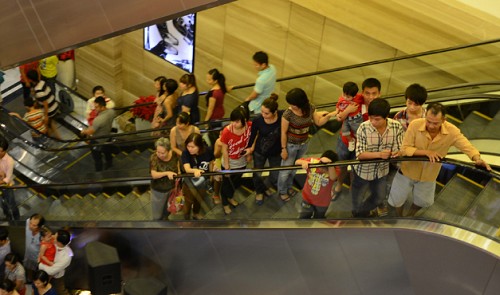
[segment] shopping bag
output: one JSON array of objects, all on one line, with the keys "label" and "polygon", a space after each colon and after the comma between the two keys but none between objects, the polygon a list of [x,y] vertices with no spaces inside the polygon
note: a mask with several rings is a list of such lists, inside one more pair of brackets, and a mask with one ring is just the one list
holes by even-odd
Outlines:
[{"label": "shopping bag", "polygon": [[168,200],[168,205],[167,209],[170,214],[175,214],[182,211],[184,204],[185,200],[183,195],[182,194],[182,182],[180,178],[179,178],[175,180],[175,185],[171,192],[169,197]]}]

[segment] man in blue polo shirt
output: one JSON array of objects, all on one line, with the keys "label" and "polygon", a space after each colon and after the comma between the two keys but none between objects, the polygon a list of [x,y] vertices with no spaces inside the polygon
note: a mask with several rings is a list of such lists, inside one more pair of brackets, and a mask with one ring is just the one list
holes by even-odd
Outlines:
[{"label": "man in blue polo shirt", "polygon": [[262,102],[267,98],[269,98],[271,94],[274,90],[276,81],[276,70],[274,65],[269,65],[268,56],[265,52],[259,51],[253,55],[254,66],[258,71],[258,76],[254,88],[252,92],[244,101],[250,101],[249,108],[252,113],[261,113],[261,108]]}]

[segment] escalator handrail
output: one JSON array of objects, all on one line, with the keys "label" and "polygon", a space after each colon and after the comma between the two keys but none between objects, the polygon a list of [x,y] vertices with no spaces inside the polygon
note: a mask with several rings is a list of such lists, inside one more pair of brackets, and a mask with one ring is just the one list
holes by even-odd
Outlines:
[{"label": "escalator handrail", "polygon": [[[134,132],[118,133],[110,135],[99,136],[91,138],[94,140],[106,139],[108,142],[100,143],[95,143],[87,145],[83,145],[59,148],[47,148],[38,144],[22,139],[24,143],[29,145],[35,148],[39,148],[45,151],[55,152],[87,148],[94,146],[98,146],[118,144],[120,143],[119,138],[132,135],[162,131],[171,129],[171,127],[160,127],[162,128],[151,129],[147,129]],[[427,103],[434,102],[439,102],[456,101],[472,99],[489,99],[500,100],[500,95],[492,94],[468,94],[464,95],[429,99]],[[149,136],[144,138],[125,141],[128,143],[143,143],[156,140],[160,136]],[[84,142],[88,141],[88,138],[80,138],[78,139],[61,141],[67,143]],[[317,106],[317,110],[325,107],[330,107],[335,106],[335,103],[330,103]],[[199,130],[202,133],[220,131],[221,128]],[[11,117],[15,120],[21,122],[32,130],[36,130],[20,119],[16,117]],[[402,103],[400,104],[391,105],[391,108],[403,107],[406,105]],[[13,136],[17,136],[2,125],[0,127]],[[218,120],[219,122],[223,122],[229,120],[229,118]]]},{"label": "escalator handrail", "polygon": [[[279,82],[325,74],[363,67],[409,59],[448,52],[471,48],[500,42],[500,38],[466,44],[437,49],[399,56],[382,59],[339,67],[318,71],[310,72],[302,74],[279,78],[275,81]],[[239,85],[231,87],[233,90],[256,86],[255,83],[249,83],[245,84]],[[74,93],[84,100],[89,100],[73,91],[68,87],[58,81],[56,82],[73,93]],[[137,106],[137,105],[122,106],[114,109],[121,110],[131,109]],[[464,84],[460,84],[460,88],[467,87],[468,82]],[[429,92],[440,91],[440,88],[436,88],[429,91]],[[209,92],[200,92],[199,95],[205,95]],[[445,87],[441,90],[450,90]],[[391,97],[395,94],[391,94],[387,98]],[[494,85],[498,85],[497,81]],[[396,95],[400,97],[400,94]]]},{"label": "escalator handrail", "polygon": [[[500,42],[500,38],[496,38],[498,39],[493,39],[484,41],[466,44],[431,50],[422,52],[383,59],[361,63],[329,69],[318,71],[310,72],[302,74],[279,78],[277,81],[278,82],[286,81],[301,78],[336,72],[368,66],[380,64],[409,59],[448,52],[452,51],[456,51],[464,49],[476,47]],[[248,84],[244,84],[232,87],[235,89],[239,89],[244,88],[251,87],[255,85],[255,83],[250,83]]]},{"label": "escalator handrail", "polygon": [[[473,99],[483,99],[496,100],[500,100],[500,95],[494,94],[463,94],[465,95],[450,96],[435,98],[428,98],[425,104],[428,104],[434,102],[440,102],[457,101]],[[336,106],[336,102],[331,102],[333,103],[328,103],[320,105],[316,107],[318,109],[332,107]],[[406,102],[403,102],[399,103],[391,104],[391,109],[394,108],[404,107],[406,106]],[[387,98],[383,97],[381,98],[385,99]]]},{"label": "escalator handrail", "polygon": [[[141,181],[148,182],[153,178],[149,177],[127,177],[125,178],[104,179],[93,181],[89,181],[65,183],[35,184],[25,185],[21,185],[6,187],[2,187],[8,189],[17,189],[31,187],[37,188],[50,187],[72,187],[88,185],[93,185],[114,184],[126,182],[134,182]],[[327,167],[347,166],[354,165],[380,163],[396,163],[406,161],[428,162],[430,160],[426,157],[401,157],[384,160],[383,159],[365,160],[355,160],[339,161],[327,164],[321,163],[311,164],[308,166],[312,168]],[[288,170],[299,170],[303,167],[299,165],[292,165],[290,166],[270,167],[262,168],[226,170],[214,172],[206,172],[202,174],[205,176],[211,176],[233,174],[242,174],[251,172],[254,173],[275,171]],[[476,167],[473,163],[448,158],[444,158],[439,162],[445,165],[445,163],[469,168],[497,179],[500,180],[500,166],[490,165],[495,170],[489,171]],[[185,173],[179,174],[174,178],[188,178],[193,177],[193,174]]]}]

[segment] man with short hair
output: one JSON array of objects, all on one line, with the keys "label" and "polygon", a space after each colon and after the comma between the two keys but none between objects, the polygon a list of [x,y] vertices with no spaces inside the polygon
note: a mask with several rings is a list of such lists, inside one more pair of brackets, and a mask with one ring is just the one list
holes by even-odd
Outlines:
[{"label": "man with short hair", "polygon": [[34,272],[38,269],[38,259],[40,248],[40,231],[42,227],[45,223],[45,218],[41,215],[36,213],[26,220],[25,235],[25,251],[23,265],[26,271],[26,275],[28,282],[31,282],[33,277]]},{"label": "man with short hair", "polygon": [[[364,103],[361,107],[361,113],[363,117],[363,121],[368,121],[368,113],[367,111],[370,104],[373,100],[378,99],[381,95],[381,84],[379,80],[375,78],[368,78],[363,81],[361,89],[361,94]],[[355,151],[349,151],[348,147],[349,143],[348,138],[340,134],[338,138],[337,147],[337,153],[340,161],[353,160],[357,157]],[[340,166],[340,174],[335,189],[335,193],[334,200],[340,194],[344,180],[347,175],[347,166]],[[349,115],[349,114],[358,110],[358,104],[351,104],[342,111],[337,114],[337,121],[344,121]]]},{"label": "man with short hair", "polygon": [[56,252],[54,260],[53,265],[49,266],[40,262],[39,269],[46,271],[48,275],[52,276],[52,283],[55,288],[58,295],[65,295],[69,294],[65,286],[64,281],[65,270],[70,264],[72,259],[73,253],[71,249],[68,244],[70,243],[71,237],[69,232],[65,230],[58,230],[55,236],[55,240]]},{"label": "man with short hair", "polygon": [[[399,151],[402,145],[404,131],[400,123],[394,120],[388,118],[390,110],[390,105],[385,99],[376,99],[369,104],[368,109],[369,121],[363,122],[358,129],[356,135],[357,140],[356,155],[358,160],[387,159],[399,156]],[[371,211],[381,206],[386,195],[387,187],[387,176],[389,173],[389,162],[374,163],[353,165],[354,175],[351,187],[352,199],[352,211],[353,217],[368,217],[372,216]],[[364,200],[365,195],[369,189],[370,193],[368,198]]]},{"label": "man with short hair", "polygon": [[398,216],[403,216],[403,206],[407,199],[410,192],[413,193],[413,203],[406,216],[414,216],[421,208],[431,206],[434,202],[436,179],[439,173],[441,167],[441,163],[436,163],[446,156],[450,147],[454,146],[467,155],[478,166],[484,167],[488,170],[492,169],[485,161],[481,159],[479,151],[475,148],[456,126],[446,121],[446,109],[441,103],[431,103],[427,108],[426,117],[414,120],[410,124],[406,132],[403,140],[402,151],[402,156],[424,156],[429,158],[429,162],[404,161],[401,165],[401,169],[396,174],[393,181],[388,201],[390,206],[395,207]]},{"label": "man with short hair", "polygon": [[395,120],[399,121],[402,125],[405,131],[407,130],[410,123],[414,120],[420,118],[425,118],[425,111],[422,106],[426,102],[427,98],[427,92],[426,88],[419,84],[415,83],[410,85],[406,89],[405,94],[406,104],[406,108],[398,112],[394,117]]},{"label": "man with short hair", "polygon": [[274,90],[276,81],[276,70],[274,66],[269,64],[268,56],[266,52],[258,51],[253,56],[254,66],[258,72],[258,76],[256,80],[254,88],[252,92],[244,101],[250,101],[249,105],[249,109],[251,113],[255,113],[257,114],[261,112],[261,107],[262,103],[265,99],[269,98],[271,94]]},{"label": "man with short hair", "polygon": [[13,179],[14,161],[12,157],[6,153],[9,145],[6,139],[0,136],[0,184],[2,195],[1,200],[3,212],[7,219],[8,220],[19,220],[20,216],[19,210],[15,198],[14,191],[11,189],[5,189],[4,187],[15,185]]},{"label": "man with short hair", "polygon": [[[81,131],[81,134],[91,137],[96,137],[109,135],[111,132],[113,120],[115,116],[115,111],[106,108],[106,99],[102,96],[98,96],[94,102],[94,108],[97,113],[97,117],[95,118],[91,127]],[[97,172],[102,171],[103,169],[109,169],[112,165],[112,147],[109,145],[95,145],[105,143],[110,139],[103,139],[91,139],[92,148],[91,153],[95,163],[95,168]],[[104,167],[102,157],[104,153],[105,162]]]}]

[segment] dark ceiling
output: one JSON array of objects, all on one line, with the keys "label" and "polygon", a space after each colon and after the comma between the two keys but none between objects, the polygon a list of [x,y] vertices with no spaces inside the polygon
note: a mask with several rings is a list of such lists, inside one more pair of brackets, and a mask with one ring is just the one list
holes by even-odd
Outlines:
[{"label": "dark ceiling", "polygon": [[7,69],[31,60],[91,43],[131,31],[153,23],[227,3],[235,0],[91,0],[0,0],[1,10],[0,17],[0,69]]}]

